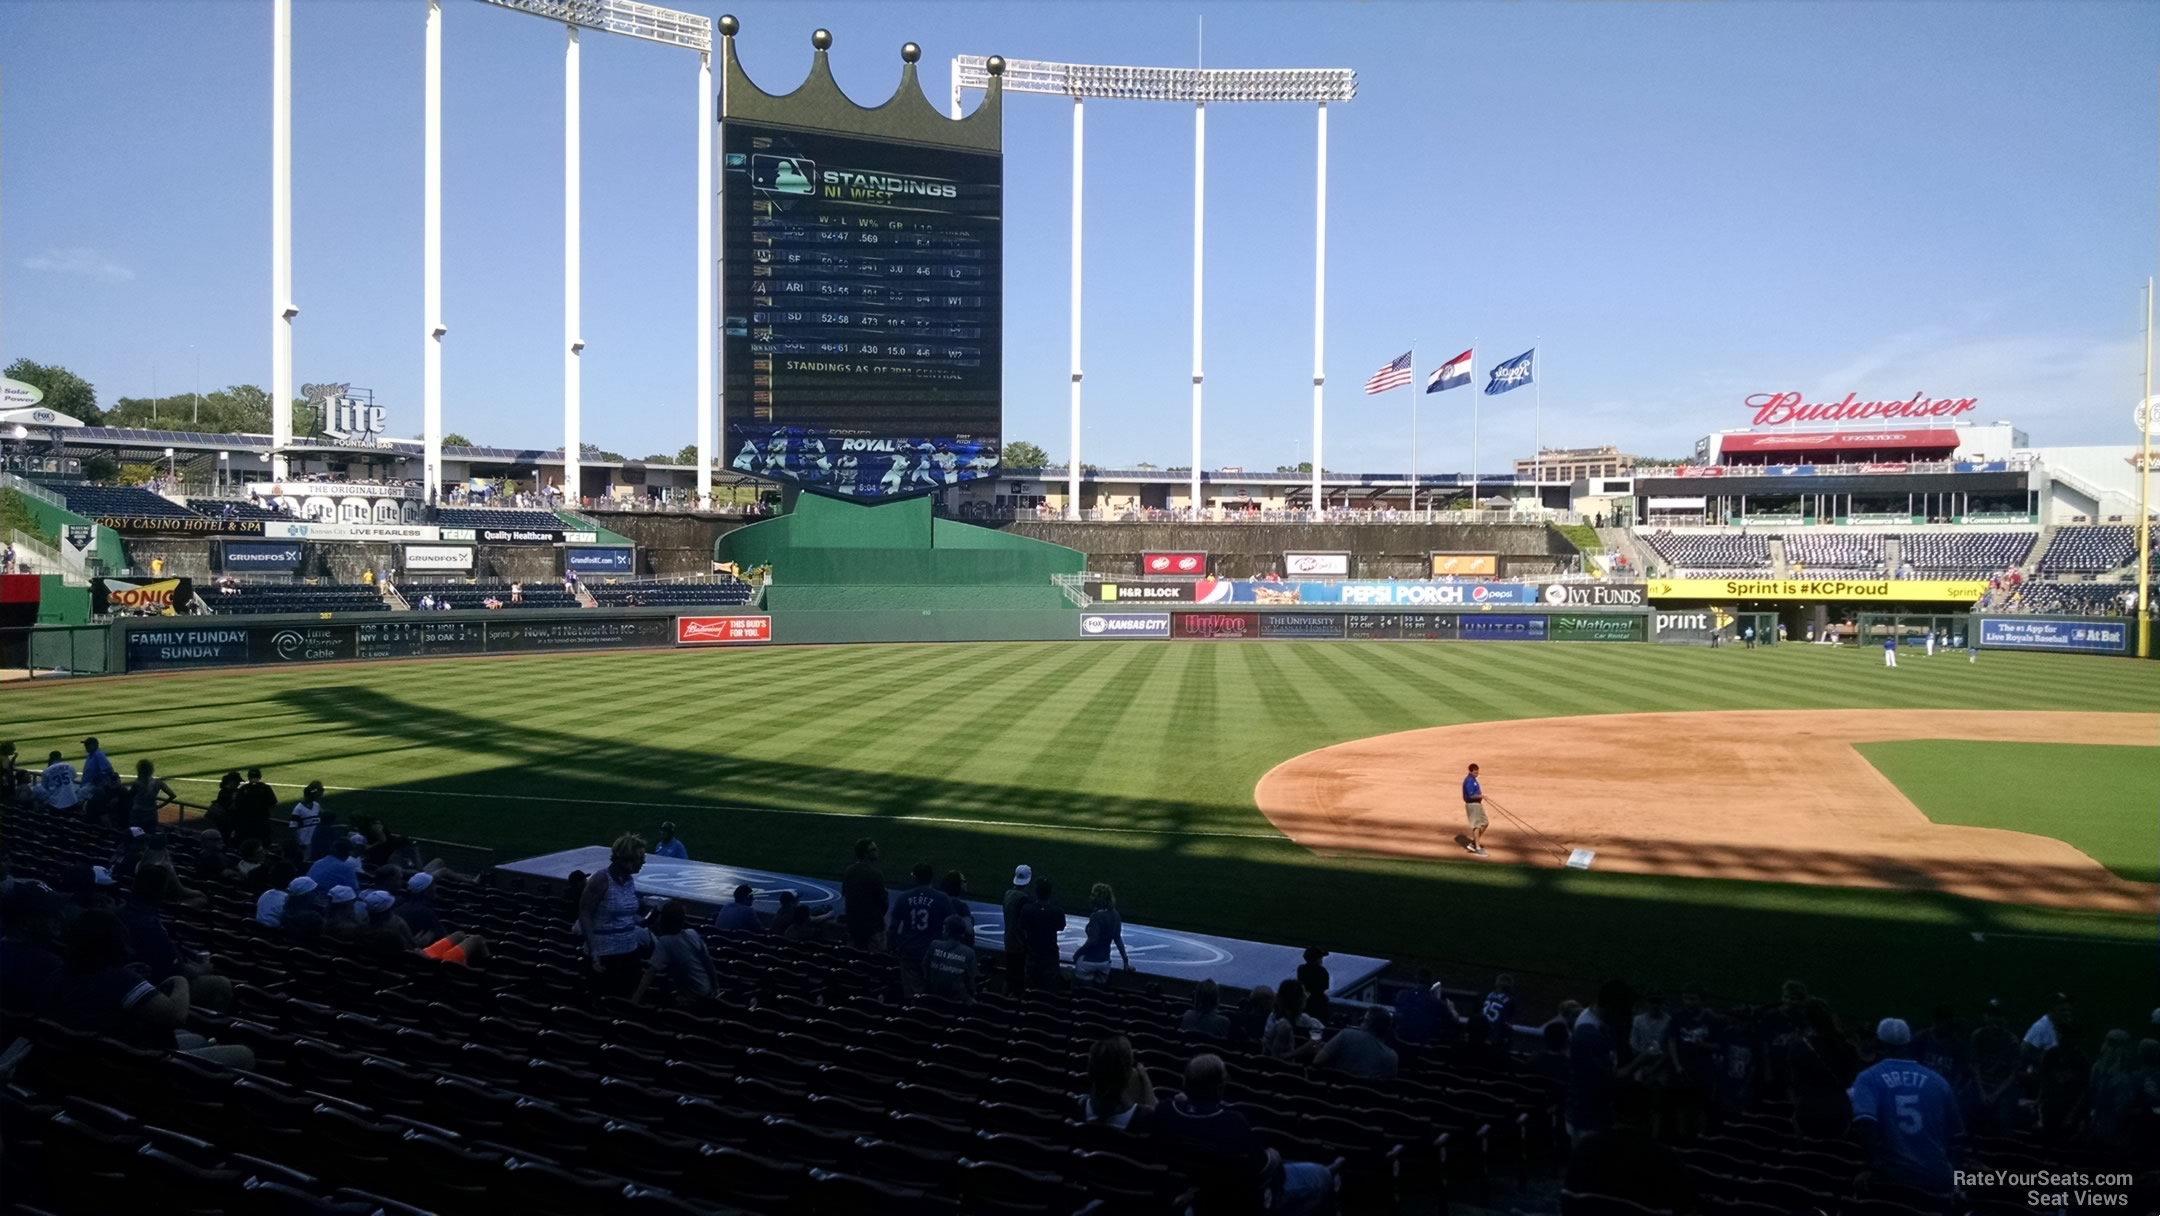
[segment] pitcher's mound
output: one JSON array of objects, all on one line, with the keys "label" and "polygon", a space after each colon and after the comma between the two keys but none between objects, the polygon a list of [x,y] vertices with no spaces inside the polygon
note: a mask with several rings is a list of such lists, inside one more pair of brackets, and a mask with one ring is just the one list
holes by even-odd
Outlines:
[{"label": "pitcher's mound", "polygon": [[[1268,772],[1254,790],[1258,807],[1285,835],[1314,850],[1379,853],[1558,867],[1572,848],[1595,849],[1597,870],[1942,891],[1975,898],[2116,912],[2151,912],[2160,888],[2120,878],[2072,846],[2045,834],[2048,817],[2076,813],[2051,799],[2048,774],[2034,773],[2032,832],[1932,823],[1854,748],[1857,742],[1918,739],[2160,746],[2160,714],[1906,710],[1818,710],[1630,714],[1487,722],[1413,731],[1353,741],[1297,756]],[[1465,825],[1458,783],[1472,762],[1479,763],[1492,820],[1484,859],[1471,858],[1458,842]]]}]

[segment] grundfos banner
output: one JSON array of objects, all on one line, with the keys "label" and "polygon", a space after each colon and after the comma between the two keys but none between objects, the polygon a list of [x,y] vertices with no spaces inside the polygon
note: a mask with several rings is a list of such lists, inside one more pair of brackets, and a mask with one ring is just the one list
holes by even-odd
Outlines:
[{"label": "grundfos banner", "polygon": [[1085,639],[1118,639],[1167,638],[1171,636],[1171,615],[1167,613],[1100,613],[1081,615],[1079,622],[1079,635]]}]

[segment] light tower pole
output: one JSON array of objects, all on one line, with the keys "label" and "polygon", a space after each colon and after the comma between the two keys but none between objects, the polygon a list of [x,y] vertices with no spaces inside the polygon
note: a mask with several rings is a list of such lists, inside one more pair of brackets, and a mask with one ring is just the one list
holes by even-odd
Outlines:
[{"label": "light tower pole", "polygon": [[293,396],[293,321],[298,311],[292,300],[291,89],[292,0],[273,0],[272,233],[273,316],[271,390],[272,477],[281,480],[288,476],[287,448],[291,442],[291,404]]},{"label": "light tower pole", "polygon": [[[1196,509],[1201,505],[1202,469],[1203,342],[1201,325],[1204,205],[1205,109],[1210,102],[1316,103],[1319,108],[1319,143],[1314,355],[1314,507],[1322,507],[1320,445],[1323,406],[1326,129],[1328,103],[1353,100],[1356,89],[1355,73],[1347,69],[1187,69],[1075,64],[1027,60],[1005,60],[1002,86],[1006,91],[1068,97],[1074,102],[1072,273],[1071,466],[1068,471],[1069,513],[1079,510],[1081,370],[1080,366],[1082,103],[1090,98],[1181,103],[1195,105],[1194,296],[1192,381],[1193,446],[1190,489]],[[963,89],[987,90],[990,78],[986,56],[955,56],[951,72],[951,114],[959,118]]]}]

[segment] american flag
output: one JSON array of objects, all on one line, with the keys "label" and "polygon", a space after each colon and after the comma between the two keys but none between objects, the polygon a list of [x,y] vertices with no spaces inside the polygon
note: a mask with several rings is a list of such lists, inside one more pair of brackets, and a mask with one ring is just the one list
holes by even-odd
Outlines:
[{"label": "american flag", "polygon": [[1412,362],[1413,356],[1411,352],[1407,352],[1382,367],[1365,383],[1364,392],[1369,395],[1384,392],[1394,388],[1409,385],[1413,379]]}]

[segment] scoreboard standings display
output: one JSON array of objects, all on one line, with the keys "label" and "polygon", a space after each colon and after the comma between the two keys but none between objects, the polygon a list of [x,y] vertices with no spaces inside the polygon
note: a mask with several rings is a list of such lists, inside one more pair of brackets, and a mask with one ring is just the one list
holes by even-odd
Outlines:
[{"label": "scoreboard standings display", "polygon": [[902,497],[997,474],[1001,421],[1001,160],[998,154],[730,120],[723,123],[725,462],[733,470],[858,499]]}]

